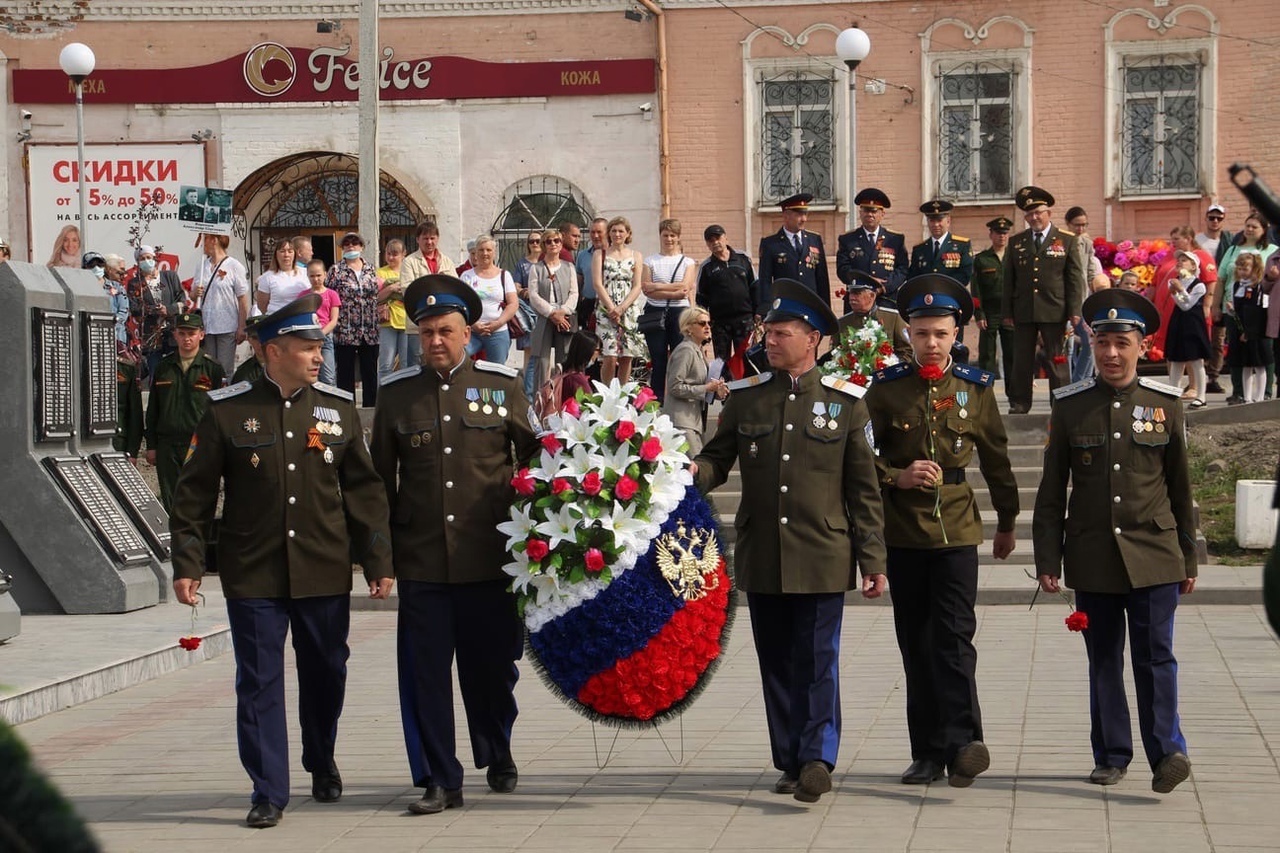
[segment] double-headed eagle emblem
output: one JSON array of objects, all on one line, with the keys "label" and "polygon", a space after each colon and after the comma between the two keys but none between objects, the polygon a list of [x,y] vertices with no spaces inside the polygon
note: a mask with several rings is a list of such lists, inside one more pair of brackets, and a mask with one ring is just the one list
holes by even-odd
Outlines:
[{"label": "double-headed eagle emblem", "polygon": [[683,520],[677,523],[676,533],[666,533],[658,539],[656,545],[656,561],[659,569],[675,595],[685,601],[699,600],[718,587],[720,578],[717,573],[720,557],[719,546],[713,531],[696,529],[687,532]]}]

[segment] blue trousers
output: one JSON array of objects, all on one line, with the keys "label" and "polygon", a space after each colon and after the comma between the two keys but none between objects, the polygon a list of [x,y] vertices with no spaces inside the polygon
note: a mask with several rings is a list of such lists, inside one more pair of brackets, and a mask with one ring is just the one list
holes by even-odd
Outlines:
[{"label": "blue trousers", "polygon": [[888,548],[887,575],[892,595],[896,635],[903,662],[906,685],[906,712],[913,760],[926,759],[949,764],[958,749],[971,741],[984,739],[976,686],[976,651],[972,642],[976,629],[975,611],[978,571],[977,546],[964,546],[940,549]]},{"label": "blue trousers", "polygon": [[303,769],[313,773],[333,769],[338,722],[344,702],[351,596],[345,595],[290,599],[231,599],[226,601],[236,663],[237,735],[240,759],[253,784],[252,803],[269,802],[283,809],[289,803],[290,787],[284,680],[284,640],[290,628],[297,667]]},{"label": "blue trousers", "polygon": [[401,717],[413,785],[424,788],[433,784],[451,790],[462,788],[463,770],[457,756],[451,667],[456,652],[459,681],[476,768],[483,768],[509,759],[511,734],[518,711],[513,693],[518,677],[516,662],[523,654],[523,633],[514,596],[508,591],[506,580],[456,585],[400,580],[397,648]]},{"label": "blue trousers", "polygon": [[841,727],[839,684],[839,648],[844,606],[844,593],[800,594],[747,594],[752,630],[760,668],[773,763],[778,770],[795,776],[806,761],[821,760],[833,769],[837,761]]},{"label": "blue trousers", "polygon": [[1151,769],[1167,754],[1188,751],[1177,711],[1177,663],[1173,653],[1174,616],[1179,597],[1178,583],[1131,590],[1128,594],[1076,593],[1076,607],[1088,615],[1089,627],[1083,633],[1089,664],[1091,739],[1095,765],[1125,768],[1133,758],[1130,713],[1123,681],[1124,647],[1127,620],[1141,739]]},{"label": "blue trousers", "polygon": [[686,309],[682,307],[658,308],[646,309],[647,312],[662,312],[663,322],[661,329],[643,332],[649,352],[652,367],[649,385],[660,401],[665,400],[667,366],[670,354],[681,341],[683,337],[679,327],[679,316]]}]

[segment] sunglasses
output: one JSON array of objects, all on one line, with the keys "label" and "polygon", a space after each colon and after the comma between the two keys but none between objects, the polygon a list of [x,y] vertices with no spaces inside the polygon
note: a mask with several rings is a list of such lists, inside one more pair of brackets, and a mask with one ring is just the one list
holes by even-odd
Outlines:
[{"label": "sunglasses", "polygon": [[560,239],[553,239],[555,238],[545,241],[549,244],[561,244],[563,241]]},{"label": "sunglasses", "polygon": [[1223,221],[1224,217],[1219,215],[1210,215],[1206,217],[1210,221]]},{"label": "sunglasses", "polygon": [[711,324],[709,320],[701,320],[699,321],[695,321],[692,325],[703,327],[710,326]]}]

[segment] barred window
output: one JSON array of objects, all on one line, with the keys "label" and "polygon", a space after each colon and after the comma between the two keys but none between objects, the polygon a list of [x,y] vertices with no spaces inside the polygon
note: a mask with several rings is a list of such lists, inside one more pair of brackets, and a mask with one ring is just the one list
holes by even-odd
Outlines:
[{"label": "barred window", "polygon": [[939,66],[935,81],[939,113],[937,147],[939,196],[951,199],[1006,199],[1012,197],[1015,172],[1014,126],[1015,122],[1015,72],[1011,64],[987,62],[967,62],[959,65]]},{"label": "barred window", "polygon": [[1200,122],[1202,63],[1196,56],[1157,55],[1146,57],[1123,57],[1121,71],[1123,83],[1121,130],[1121,190],[1128,195],[1200,192],[1201,127]]},{"label": "barred window", "polygon": [[835,154],[834,99],[837,89],[834,77],[802,71],[759,76],[760,130],[759,160],[761,168],[760,191],[762,204],[776,203],[797,192],[811,193],[817,203],[833,203],[835,199]]},{"label": "barred window", "polygon": [[504,195],[504,206],[490,227],[498,248],[497,264],[510,271],[525,257],[526,239],[530,232],[553,228],[566,221],[576,223],[585,233],[594,215],[580,191],[574,185],[558,177],[543,175],[523,179],[509,188]]}]

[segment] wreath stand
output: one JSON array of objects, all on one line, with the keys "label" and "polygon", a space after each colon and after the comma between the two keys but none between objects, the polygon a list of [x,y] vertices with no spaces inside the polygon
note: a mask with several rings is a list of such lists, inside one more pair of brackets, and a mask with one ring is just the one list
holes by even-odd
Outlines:
[{"label": "wreath stand", "polygon": [[[684,758],[684,743],[683,714],[678,716],[678,725],[679,739],[675,742],[678,749],[678,758],[661,729],[661,724],[655,724],[650,727],[658,737],[674,766],[683,766]],[[597,769],[603,770],[610,762],[623,727],[614,727],[614,735],[608,739],[608,748],[602,761],[600,755],[601,740],[597,733],[597,721],[591,720],[592,737]]]}]

